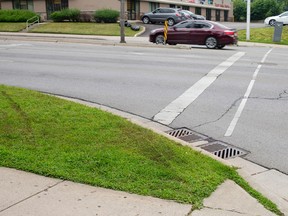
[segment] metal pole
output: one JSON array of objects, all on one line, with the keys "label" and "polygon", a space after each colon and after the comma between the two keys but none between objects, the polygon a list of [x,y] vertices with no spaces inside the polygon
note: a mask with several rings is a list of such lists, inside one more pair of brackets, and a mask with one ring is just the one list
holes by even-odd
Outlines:
[{"label": "metal pole", "polygon": [[250,39],[250,20],[251,14],[250,7],[251,9],[250,5],[251,1],[249,0],[247,0],[247,19],[246,34],[246,40],[249,41]]},{"label": "metal pole", "polygon": [[120,12],[120,28],[121,26],[120,31],[120,43],[126,43],[125,38],[125,12],[124,14],[125,8],[125,0],[119,0],[121,1]]}]

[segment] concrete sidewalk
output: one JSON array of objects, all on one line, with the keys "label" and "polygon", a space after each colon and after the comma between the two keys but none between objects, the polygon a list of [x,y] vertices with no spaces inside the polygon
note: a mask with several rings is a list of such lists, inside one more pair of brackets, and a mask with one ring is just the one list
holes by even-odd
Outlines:
[{"label": "concrete sidewalk", "polygon": [[[72,216],[131,216],[157,216],[161,215],[168,216],[246,216],[269,216],[275,215],[267,210],[245,191],[233,182],[228,180],[218,187],[218,189],[208,198],[204,200],[204,209],[192,211],[193,207],[192,205],[183,204],[151,197],[143,196],[75,183],[41,176],[8,168],[0,167],[0,216],[65,216],[63,215]],[[286,215],[288,215],[288,176],[274,170],[269,170],[238,157],[230,160],[223,160],[210,155],[226,164],[235,166],[239,168],[238,172],[256,189],[277,204],[280,210]],[[104,110],[123,117],[143,127],[148,128],[171,139],[177,139],[165,134],[170,128],[140,117],[99,105],[74,99],[68,99],[75,102]],[[187,145],[184,141],[176,140],[184,145]],[[189,146],[197,149],[192,142]]]},{"label": "concrete sidewalk", "polygon": [[[195,216],[236,216],[241,215],[258,216],[275,215],[268,211],[241,188],[233,182],[227,181],[223,184],[208,198],[204,202],[204,208],[196,211],[192,211],[192,206],[180,204],[175,202],[137,195],[74,183],[57,179],[48,178],[12,169],[0,167],[0,216],[44,216],[46,215],[61,216],[65,215],[70,216],[76,215],[87,216],[93,215],[112,216],[117,215],[121,216],[138,215],[151,216],[155,215],[180,216],[184,215]],[[250,185],[277,204],[279,208],[284,214],[288,216],[288,176],[275,170],[270,170],[252,163],[239,157],[227,160],[223,160],[210,155],[226,164],[239,167],[238,172],[242,176],[250,183]],[[0,35],[0,40],[29,41],[29,40],[45,42],[72,42],[92,44],[122,46],[138,46],[167,47],[149,43],[148,39],[144,37],[126,37],[126,44],[120,44],[120,37],[115,37],[72,35],[39,34],[27,33],[6,33],[2,32]],[[167,127],[146,119],[106,107],[93,104],[81,101],[73,101],[114,113],[142,126],[150,129],[171,139],[175,139],[164,132],[172,129]],[[263,44],[240,43],[240,45],[247,46],[269,46],[271,45]],[[175,48],[184,48],[191,49],[189,45],[177,46]],[[196,143],[189,144],[190,147],[198,149]],[[183,141],[176,140],[184,145],[189,145]]]}]

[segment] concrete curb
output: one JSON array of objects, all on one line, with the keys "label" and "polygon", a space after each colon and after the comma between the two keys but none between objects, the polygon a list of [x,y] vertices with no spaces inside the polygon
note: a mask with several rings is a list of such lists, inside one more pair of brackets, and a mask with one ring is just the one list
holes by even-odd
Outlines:
[{"label": "concrete curb", "polygon": [[[237,172],[254,188],[264,195],[276,204],[283,213],[288,216],[288,176],[282,173],[275,170],[270,170],[264,167],[258,165],[239,157],[234,158],[226,160],[220,158],[198,147],[201,143],[197,142],[193,143],[188,143],[179,139],[172,137],[165,132],[172,130],[172,128],[166,126],[148,119],[147,119],[109,107],[86,101],[80,100],[73,98],[69,98],[61,96],[56,97],[71,101],[102,110],[124,118],[140,126],[151,130],[156,133],[166,137],[182,145],[191,147],[191,148],[204,154],[226,165],[238,168]],[[260,215],[265,215],[263,214],[257,214]]]}]

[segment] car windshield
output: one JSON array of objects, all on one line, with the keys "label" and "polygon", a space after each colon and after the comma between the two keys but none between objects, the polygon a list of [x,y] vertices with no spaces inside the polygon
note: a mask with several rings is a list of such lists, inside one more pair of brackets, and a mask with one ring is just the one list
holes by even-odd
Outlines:
[{"label": "car windshield", "polygon": [[288,16],[288,12],[285,12],[279,15],[280,17],[284,16]]}]

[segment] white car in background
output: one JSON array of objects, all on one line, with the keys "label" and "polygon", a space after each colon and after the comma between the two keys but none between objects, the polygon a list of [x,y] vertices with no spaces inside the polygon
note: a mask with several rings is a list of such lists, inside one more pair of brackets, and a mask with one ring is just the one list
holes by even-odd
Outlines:
[{"label": "white car in background", "polygon": [[264,21],[265,24],[267,25],[274,26],[275,24],[275,22],[282,22],[284,26],[285,25],[288,25],[288,11],[284,12],[282,14],[275,16],[267,17]]}]

